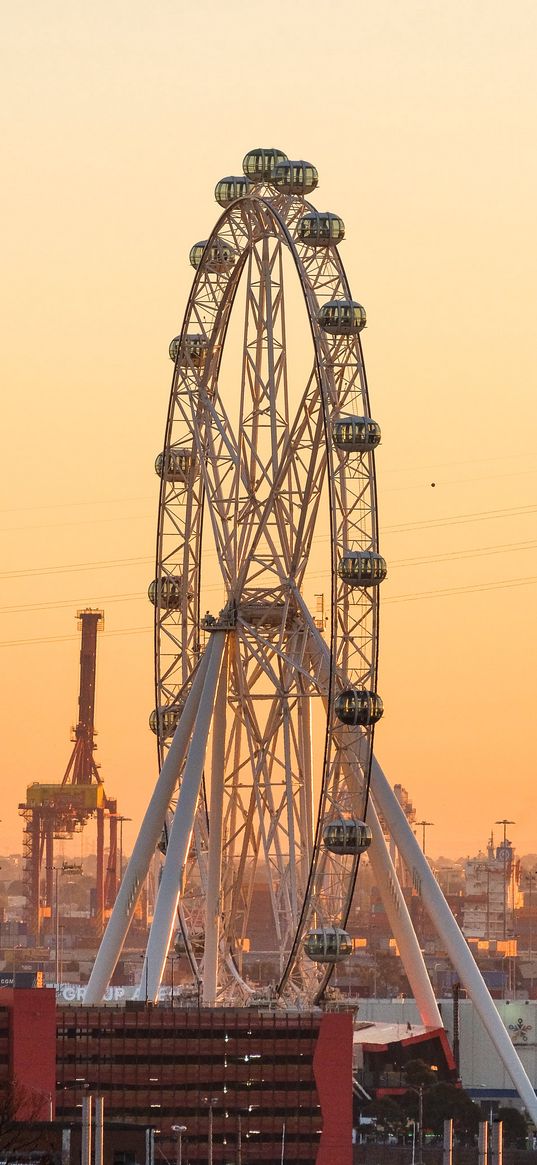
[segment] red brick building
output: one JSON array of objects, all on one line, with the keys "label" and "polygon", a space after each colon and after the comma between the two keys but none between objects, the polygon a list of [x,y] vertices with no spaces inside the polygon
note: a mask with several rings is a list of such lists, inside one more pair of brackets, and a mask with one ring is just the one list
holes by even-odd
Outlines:
[{"label": "red brick building", "polygon": [[82,1099],[87,1092],[104,1096],[106,1123],[126,1122],[155,1129],[157,1142],[168,1159],[174,1152],[173,1124],[183,1125],[183,1165],[196,1165],[207,1160],[209,1131],[211,1124],[214,1164],[265,1162],[280,1165],[283,1142],[285,1160],[312,1165],[352,1165],[352,1069],[353,1013],[337,1013],[269,1011],[254,1008],[228,1009],[151,1007],[141,1004],[118,1008],[55,1007],[54,994],[48,990],[16,991],[0,992],[0,1017],[4,1015],[4,1031],[9,1030],[7,1073],[46,1102],[54,1088],[57,1121],[69,1126],[80,1119]]},{"label": "red brick building", "polygon": [[47,989],[36,989],[2,988],[0,992],[0,1089],[11,1088],[16,1120],[48,1120],[55,1110],[56,1080],[56,1007],[55,991]]}]

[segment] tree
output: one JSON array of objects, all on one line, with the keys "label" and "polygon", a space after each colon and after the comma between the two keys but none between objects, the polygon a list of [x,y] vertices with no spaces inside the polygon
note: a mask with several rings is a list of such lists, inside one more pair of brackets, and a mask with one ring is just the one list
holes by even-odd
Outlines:
[{"label": "tree", "polygon": [[437,1083],[437,1073],[431,1069],[427,1063],[421,1059],[414,1059],[407,1062],[404,1068],[404,1074],[407,1084],[414,1087],[424,1086],[424,1090],[433,1086]]},{"label": "tree", "polygon": [[375,960],[377,975],[377,995],[384,990],[388,997],[393,997],[399,994],[410,992],[409,984],[400,959],[394,954],[377,952]]},{"label": "tree", "polygon": [[376,1128],[379,1133],[383,1131],[387,1134],[397,1135],[404,1129],[406,1122],[401,1107],[398,1102],[389,1097],[379,1097],[370,1102],[361,1109],[361,1114],[366,1117],[372,1117],[376,1122]]},{"label": "tree", "polygon": [[498,1119],[503,1122],[503,1131],[505,1140],[507,1144],[519,1148],[525,1148],[527,1141],[527,1121],[524,1115],[520,1110],[510,1107],[500,1107],[498,1111]]},{"label": "tree", "polygon": [[[38,1115],[42,1112],[43,1098],[16,1080],[11,1080],[0,1083],[0,1154],[16,1151],[30,1151],[43,1148],[52,1150],[52,1145],[48,1143],[49,1138],[42,1128]],[[17,1120],[17,1113],[24,1106],[25,1115],[23,1120]]]},{"label": "tree", "polygon": [[480,1109],[460,1087],[445,1081],[438,1081],[436,1073],[422,1060],[417,1059],[407,1062],[404,1072],[410,1091],[401,1099],[407,1118],[414,1119],[419,1116],[419,1094],[421,1090],[423,1107],[423,1126],[437,1135],[442,1135],[444,1119],[453,1119],[460,1140],[473,1142],[477,1131],[480,1118]]},{"label": "tree", "polygon": [[431,1130],[438,1136],[442,1133],[444,1120],[453,1118],[456,1131],[460,1140],[472,1143],[477,1133],[481,1114],[479,1105],[475,1104],[463,1089],[449,1082],[439,1082],[426,1093],[424,1100],[424,1121]]}]

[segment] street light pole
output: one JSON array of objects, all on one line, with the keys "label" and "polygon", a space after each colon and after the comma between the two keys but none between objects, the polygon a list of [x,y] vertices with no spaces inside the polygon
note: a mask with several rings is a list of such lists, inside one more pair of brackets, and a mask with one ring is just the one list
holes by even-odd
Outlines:
[{"label": "street light pole", "polygon": [[488,942],[490,942],[490,866],[486,866],[487,880],[487,894],[486,917],[486,937]]},{"label": "street light pole", "polygon": [[59,989],[59,939],[60,935],[59,912],[59,884],[58,880],[59,872],[59,866],[54,866],[55,878],[55,977],[56,989]]},{"label": "street light pole", "polygon": [[172,1125],[172,1131],[176,1133],[176,1165],[182,1165],[182,1135],[187,1131],[187,1127],[183,1125]]},{"label": "street light pole", "polygon": [[218,1097],[212,1096],[212,1097],[203,1097],[203,1103],[208,1105],[208,1114],[209,1118],[208,1127],[208,1165],[213,1165],[213,1106],[218,1102]]},{"label": "street light pole", "polygon": [[167,956],[167,959],[169,959],[171,964],[171,1004],[172,1010],[174,1007],[174,964],[176,957],[173,953]]},{"label": "street light pole", "polygon": [[417,1165],[423,1165],[423,1095],[424,1085],[422,1082],[419,1086],[405,1085],[406,1090],[414,1092],[418,1097],[418,1160]]},{"label": "street light pole", "polygon": [[429,826],[433,826],[435,823],[425,820],[421,820],[423,821],[415,822],[416,826],[422,826],[422,850],[425,857],[426,851],[426,828]]},{"label": "street light pole", "polygon": [[532,931],[532,888],[534,877],[533,872],[530,872],[528,877],[529,881],[529,924],[528,947],[528,952],[530,961],[532,957],[532,940],[533,936]]},{"label": "street light pole", "polygon": [[119,828],[119,883],[121,883],[123,874],[123,823],[133,820],[125,816],[118,816]]}]

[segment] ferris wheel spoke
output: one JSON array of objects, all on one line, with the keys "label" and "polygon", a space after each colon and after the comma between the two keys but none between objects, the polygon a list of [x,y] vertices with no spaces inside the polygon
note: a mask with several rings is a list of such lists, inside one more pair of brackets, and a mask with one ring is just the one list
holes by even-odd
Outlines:
[{"label": "ferris wheel spoke", "polygon": [[[297,916],[296,872],[303,863],[304,846],[302,837],[297,838],[296,831],[300,794],[303,779],[297,734],[294,729],[293,718],[297,711],[297,698],[275,699],[269,713],[264,733],[263,746],[265,763],[262,770],[264,785],[263,795],[269,811],[269,825],[263,839],[268,853],[274,846],[278,850],[281,837],[287,846],[287,879],[290,889],[290,905],[294,920]],[[281,854],[278,854],[278,863],[281,875]],[[274,795],[280,788],[279,799]],[[282,741],[281,749],[279,743],[280,737]]]},{"label": "ferris wheel spoke", "polygon": [[[244,802],[242,779],[246,779],[248,774],[247,760],[241,758],[242,719],[236,706],[233,710],[234,728],[230,738],[230,751],[233,742],[233,766],[229,773],[229,757],[224,792],[227,799],[224,822],[225,850],[226,863],[222,883],[222,911],[226,937],[229,933],[228,922],[235,925],[236,909],[235,890],[243,881],[247,855],[250,849],[254,856],[258,853],[256,840],[252,830],[252,798],[249,796],[249,805]],[[242,849],[238,859],[237,873],[235,866],[235,856],[242,836]]]},{"label": "ferris wheel spoke", "polygon": [[212,401],[208,401],[204,440],[198,439],[198,456],[200,460],[205,489],[208,501],[212,527],[219,560],[228,587],[232,585],[234,568],[231,552],[233,544],[232,532],[230,527],[229,508],[226,503],[227,493],[226,482],[232,478],[233,467],[238,464],[239,455],[229,424],[226,426],[214,407]]},{"label": "ferris wheel spoke", "polygon": [[[284,717],[281,698],[274,699],[269,708],[264,729],[260,725],[253,708],[253,700],[247,689],[247,685],[243,682],[243,707],[250,744],[254,776],[253,783],[260,826],[260,836],[266,859],[270,866],[275,860],[279,872],[280,888],[286,881],[286,862],[281,849],[281,832],[275,826],[283,820],[282,815],[284,808],[283,801],[280,805],[275,801],[274,764],[275,753],[274,742],[281,728]],[[274,919],[279,930],[278,914]],[[285,831],[288,836],[289,830],[286,821]],[[268,824],[265,818],[268,813]]]},{"label": "ferris wheel spoke", "polygon": [[239,548],[240,558],[244,564],[238,579],[238,590],[244,589],[250,562],[255,561],[258,548],[264,537],[268,541],[271,555],[278,559],[276,541],[268,533],[269,524],[277,520],[280,539],[283,531],[287,541],[287,525],[284,518],[290,517],[290,513],[285,514],[285,506],[281,499],[282,484],[296,460],[296,451],[303,443],[307,431],[311,455],[304,486],[297,482],[296,495],[296,504],[300,514],[299,524],[294,535],[292,553],[288,545],[285,560],[282,554],[282,564],[287,575],[293,565],[293,559],[297,560],[302,556],[307,560],[303,550],[306,519],[303,515],[305,496],[313,496],[316,501],[311,513],[307,536],[311,537],[311,528],[316,514],[325,470],[320,453],[320,437],[322,430],[322,417],[318,392],[310,401],[313,376],[309,381],[296,418],[294,427],[286,439],[282,452],[277,475],[271,486],[269,495],[262,507],[256,502],[256,522],[244,527]]},{"label": "ferris wheel spoke", "polygon": [[[229,907],[224,913],[224,939],[230,946],[239,933],[245,938],[245,924],[247,917],[248,888],[252,880],[256,865],[259,848],[258,838],[254,826],[255,806],[256,804],[253,786],[250,791],[249,804],[245,808],[244,824],[241,849],[238,858],[236,869],[229,862],[226,883],[228,893]],[[248,877],[248,865],[250,865],[250,872]]]},{"label": "ferris wheel spoke", "polygon": [[252,677],[254,681],[261,675],[265,675],[275,688],[279,686],[280,680],[276,669],[279,662],[286,665],[292,670],[295,683],[299,679],[315,694],[316,689],[315,680],[311,675],[307,665],[303,661],[304,649],[300,652],[285,651],[281,644],[274,639],[268,639],[262,635],[263,627],[258,630],[251,624],[243,625],[237,628],[240,631],[246,657],[250,656],[258,665],[257,676]]},{"label": "ferris wheel spoke", "polygon": [[[274,482],[278,474],[282,450],[290,427],[284,315],[282,245],[279,240],[270,240],[265,234],[258,248],[252,248],[249,259],[249,278],[244,327],[244,347],[240,404],[239,429],[245,454],[245,461],[249,466],[249,486],[258,518],[261,505],[267,504],[266,494],[272,510]],[[247,544],[243,548],[244,562],[248,554]]]}]

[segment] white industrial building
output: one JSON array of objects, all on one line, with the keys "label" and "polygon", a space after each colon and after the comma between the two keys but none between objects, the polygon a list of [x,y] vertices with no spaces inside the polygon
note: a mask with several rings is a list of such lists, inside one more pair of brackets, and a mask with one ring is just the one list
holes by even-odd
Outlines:
[{"label": "white industrial building", "polygon": [[[506,1104],[513,1103],[520,1107],[518,1095],[470,999],[460,999],[459,1004],[460,1073],[463,1086],[474,1099]],[[495,1006],[524,1067],[534,1089],[537,1089],[537,1000],[496,1000]],[[419,1024],[420,1018],[414,999],[401,997],[394,999],[362,999],[359,1004],[358,1019],[403,1024]],[[453,1047],[453,999],[442,999],[439,1005],[450,1042]]]}]

